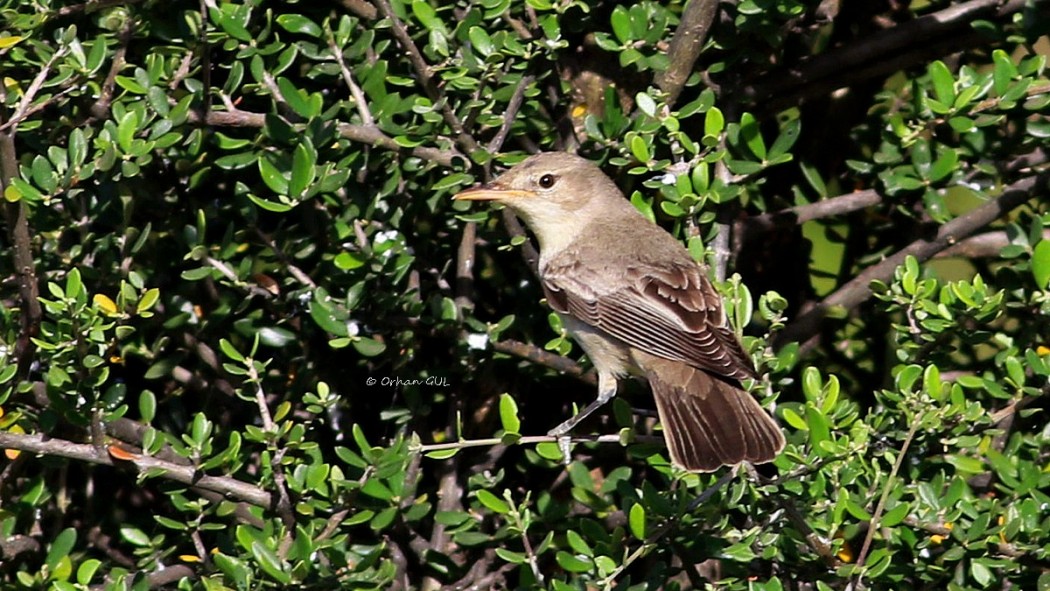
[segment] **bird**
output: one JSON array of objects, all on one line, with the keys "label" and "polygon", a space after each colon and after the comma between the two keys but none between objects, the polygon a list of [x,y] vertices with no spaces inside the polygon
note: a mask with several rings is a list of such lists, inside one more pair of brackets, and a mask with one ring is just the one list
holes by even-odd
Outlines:
[{"label": "bird", "polygon": [[567,332],[582,347],[598,374],[598,393],[595,401],[552,430],[568,459],[568,433],[584,418],[615,397],[619,381],[634,374],[644,377],[651,386],[671,463],[689,472],[709,472],[746,462],[757,464],[772,462],[784,448],[785,438],[778,424],[741,385],[743,380],[758,378],[755,366],[727,322],[721,298],[706,275],[706,270],[676,238],[641,214],[594,162],[567,152],[543,152],[528,157],[487,184],[464,190],[453,196],[457,200],[498,202],[511,209],[529,227],[539,244],[538,276],[548,305],[559,315]]}]

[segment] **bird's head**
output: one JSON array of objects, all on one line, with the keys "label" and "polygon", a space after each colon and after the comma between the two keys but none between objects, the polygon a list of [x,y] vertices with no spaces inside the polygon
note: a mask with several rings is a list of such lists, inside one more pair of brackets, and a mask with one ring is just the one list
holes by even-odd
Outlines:
[{"label": "bird's head", "polygon": [[453,197],[458,200],[493,201],[503,204],[515,211],[535,233],[543,248],[549,247],[554,250],[580,232],[587,223],[626,203],[619,189],[595,164],[581,157],[566,153],[551,152],[533,155],[505,172],[490,183],[462,191]]}]

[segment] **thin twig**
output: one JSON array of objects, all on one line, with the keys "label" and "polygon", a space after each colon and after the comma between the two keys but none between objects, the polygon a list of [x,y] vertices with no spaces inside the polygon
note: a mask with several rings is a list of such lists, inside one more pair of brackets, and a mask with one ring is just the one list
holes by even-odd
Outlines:
[{"label": "thin twig", "polygon": [[115,52],[108,72],[104,81],[98,99],[89,107],[88,111],[94,119],[104,119],[109,117],[113,97],[116,84],[116,78],[126,64],[126,53],[132,37],[134,20],[130,18],[121,31],[119,37],[119,44]]},{"label": "thin twig", "polygon": [[9,128],[14,136],[17,132],[17,125],[24,120],[32,102],[42,87],[55,62],[60,58],[68,51],[66,47],[62,46],[53,54],[43,66],[26,89],[17,107],[8,120],[2,125],[0,125],[0,132],[6,132]]},{"label": "thin twig", "polygon": [[297,266],[291,262],[290,258],[283,252],[269,236],[256,226],[253,226],[253,231],[274,254],[277,258],[287,269],[290,274],[303,285],[312,289],[318,287],[315,281]]},{"label": "thin twig", "polygon": [[332,53],[333,59],[339,66],[344,82],[347,86],[356,104],[357,109],[364,125],[369,126],[374,126],[375,122],[368,105],[367,98],[362,90],[355,81],[351,72],[344,59],[342,50],[336,44],[334,34],[326,23],[325,28],[325,32],[329,48]]},{"label": "thin twig", "polygon": [[514,121],[524,101],[524,94],[533,83],[535,81],[535,77],[531,75],[525,75],[520,81],[511,97],[503,114],[503,121],[499,130],[487,146],[487,151],[491,154],[499,152],[511,130]]},{"label": "thin twig", "polygon": [[907,454],[908,449],[916,434],[921,423],[917,420],[912,420],[909,429],[889,475],[883,487],[882,493],[871,518],[867,532],[855,565],[856,577],[852,585],[853,589],[857,589],[863,575],[863,567],[869,554],[875,533],[878,529],[878,523],[881,518],[890,494],[894,487],[895,480]]},{"label": "thin twig", "polygon": [[[457,449],[503,445],[504,441],[499,438],[486,438],[482,439],[464,440],[447,443],[418,445],[414,450],[424,453]],[[620,434],[607,434],[605,435],[575,435],[571,437],[571,443],[619,443],[623,441]],[[558,443],[562,437],[556,436],[543,435],[539,436],[523,436],[514,440],[516,445],[526,445],[542,443]],[[635,437],[634,441],[654,442],[663,441],[662,437],[639,435]]]}]

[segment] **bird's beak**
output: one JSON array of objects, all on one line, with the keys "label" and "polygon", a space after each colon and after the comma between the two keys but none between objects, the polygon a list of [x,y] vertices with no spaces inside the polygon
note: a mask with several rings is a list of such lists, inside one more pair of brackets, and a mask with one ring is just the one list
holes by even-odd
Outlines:
[{"label": "bird's beak", "polygon": [[480,186],[461,191],[452,197],[456,200],[489,201],[503,201],[511,198],[530,197],[535,197],[535,192],[523,190],[508,189],[494,183],[489,184]]}]

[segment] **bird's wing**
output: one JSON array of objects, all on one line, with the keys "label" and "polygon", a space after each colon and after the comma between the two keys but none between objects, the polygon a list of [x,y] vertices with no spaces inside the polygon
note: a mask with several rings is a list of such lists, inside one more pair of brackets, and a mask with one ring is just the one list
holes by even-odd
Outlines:
[{"label": "bird's wing", "polygon": [[[556,311],[570,315],[590,325],[601,329],[631,346],[656,356],[679,361],[724,377],[740,380],[757,376],[750,358],[745,352],[736,337],[726,325],[720,297],[697,264],[667,263],[656,265],[627,266],[614,270],[589,268],[575,260],[552,260],[542,271],[543,286],[549,305]],[[610,271],[622,278],[613,286],[607,285]]]}]

